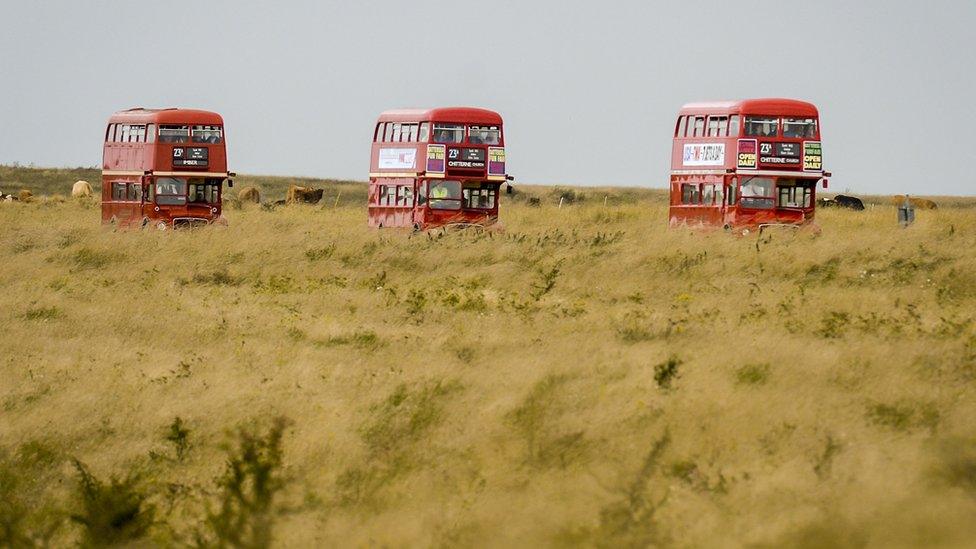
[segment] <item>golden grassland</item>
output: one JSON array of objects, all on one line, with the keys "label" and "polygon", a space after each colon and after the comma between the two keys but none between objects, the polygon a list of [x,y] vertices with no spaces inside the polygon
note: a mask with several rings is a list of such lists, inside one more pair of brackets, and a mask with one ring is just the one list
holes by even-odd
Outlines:
[{"label": "golden grassland", "polygon": [[[919,214],[914,227],[898,229],[894,207],[818,211],[822,234],[779,232],[736,238],[720,232],[667,229],[664,194],[610,189],[566,192],[575,200],[558,209],[556,192],[539,187],[502,200],[503,231],[425,234],[367,229],[363,202],[334,205],[338,190],[329,189],[322,206],[227,209],[228,226],[184,231],[114,231],[100,226],[95,203],[52,200],[0,205],[0,533],[27,546],[47,540],[56,545],[117,540],[153,545],[218,544],[243,531],[256,546],[486,546],[966,546],[976,537],[976,210],[971,201]],[[527,193],[543,198],[541,208],[524,203]]]}]

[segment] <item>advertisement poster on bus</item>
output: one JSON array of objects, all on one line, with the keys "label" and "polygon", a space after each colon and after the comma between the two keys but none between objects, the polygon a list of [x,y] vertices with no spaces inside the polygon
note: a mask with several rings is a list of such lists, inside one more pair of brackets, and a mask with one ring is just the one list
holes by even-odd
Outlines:
[{"label": "advertisement poster on bus", "polygon": [[738,142],[737,168],[742,169],[756,169],[758,166],[758,144],[756,139],[740,139]]},{"label": "advertisement poster on bus", "polygon": [[446,145],[430,144],[427,149],[427,154],[426,173],[441,174],[445,173]]},{"label": "advertisement poster on bus", "polygon": [[822,149],[821,142],[804,142],[804,163],[803,167],[804,171],[822,171]]},{"label": "advertisement poster on bus", "polygon": [[498,147],[488,147],[488,176],[503,176],[506,174],[505,163],[506,161],[504,148]]},{"label": "advertisement poster on bus", "polygon": [[725,164],[725,143],[709,143],[707,144],[685,144],[683,151],[683,165],[688,166],[720,166]]},{"label": "advertisement poster on bus", "polygon": [[380,148],[379,153],[378,165],[379,169],[411,169],[415,168],[416,158],[416,149],[411,149]]}]

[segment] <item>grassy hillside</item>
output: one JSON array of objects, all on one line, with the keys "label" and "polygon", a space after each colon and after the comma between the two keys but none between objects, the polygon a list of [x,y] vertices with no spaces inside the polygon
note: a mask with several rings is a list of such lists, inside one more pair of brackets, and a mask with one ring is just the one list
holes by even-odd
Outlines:
[{"label": "grassy hillside", "polygon": [[[976,209],[949,207],[919,214],[915,227],[898,229],[893,207],[819,212],[822,235],[783,233],[737,238],[718,232],[667,229],[663,193],[607,189],[582,192],[535,188],[541,208],[503,197],[503,232],[417,235],[366,229],[363,203],[325,201],[323,206],[228,210],[229,226],[178,232],[113,232],[100,226],[95,204],[52,200],[0,206],[0,534],[25,544],[145,540],[159,544],[273,540],[276,546],[966,546],[976,534]],[[584,199],[556,208],[560,191]]]}]

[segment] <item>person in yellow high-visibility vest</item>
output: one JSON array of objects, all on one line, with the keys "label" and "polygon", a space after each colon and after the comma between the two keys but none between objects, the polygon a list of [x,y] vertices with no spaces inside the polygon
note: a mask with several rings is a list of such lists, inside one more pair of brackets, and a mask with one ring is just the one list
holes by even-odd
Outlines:
[{"label": "person in yellow high-visibility vest", "polygon": [[429,195],[431,199],[444,199],[448,198],[449,194],[447,188],[443,184],[435,183],[431,185],[430,195]]}]

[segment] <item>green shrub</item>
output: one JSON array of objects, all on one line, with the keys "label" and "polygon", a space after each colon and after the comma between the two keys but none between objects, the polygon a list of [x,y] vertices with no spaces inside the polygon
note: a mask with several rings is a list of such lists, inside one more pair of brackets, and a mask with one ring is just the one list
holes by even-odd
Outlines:
[{"label": "green shrub", "polygon": [[112,477],[107,484],[99,480],[78,460],[74,458],[73,463],[79,477],[77,488],[78,512],[71,515],[71,519],[83,527],[82,537],[83,545],[90,547],[101,547],[126,544],[145,537],[154,520],[155,510],[152,506],[147,504],[147,495],[140,489],[138,476],[130,473],[123,479]]},{"label": "green shrub", "polygon": [[768,381],[770,374],[770,366],[767,364],[748,364],[738,369],[735,374],[736,381],[740,384],[745,385],[760,385],[764,384]]},{"label": "green shrub", "polygon": [[205,530],[197,532],[197,544],[206,547],[266,548],[271,546],[275,522],[285,510],[277,501],[289,482],[284,473],[282,440],[290,421],[280,416],[272,421],[266,432],[262,432],[258,425],[252,425],[239,429],[236,444],[230,449],[225,470],[218,480],[217,506],[208,506],[205,521]]},{"label": "green shrub", "polygon": [[683,363],[680,359],[673,355],[663,362],[654,366],[654,379],[660,389],[666,390],[670,389],[673,383],[679,376],[679,366]]},{"label": "green shrub", "polygon": [[57,319],[61,316],[61,312],[55,305],[50,307],[43,307],[29,308],[23,315],[26,320],[36,321],[40,321],[44,322]]}]

